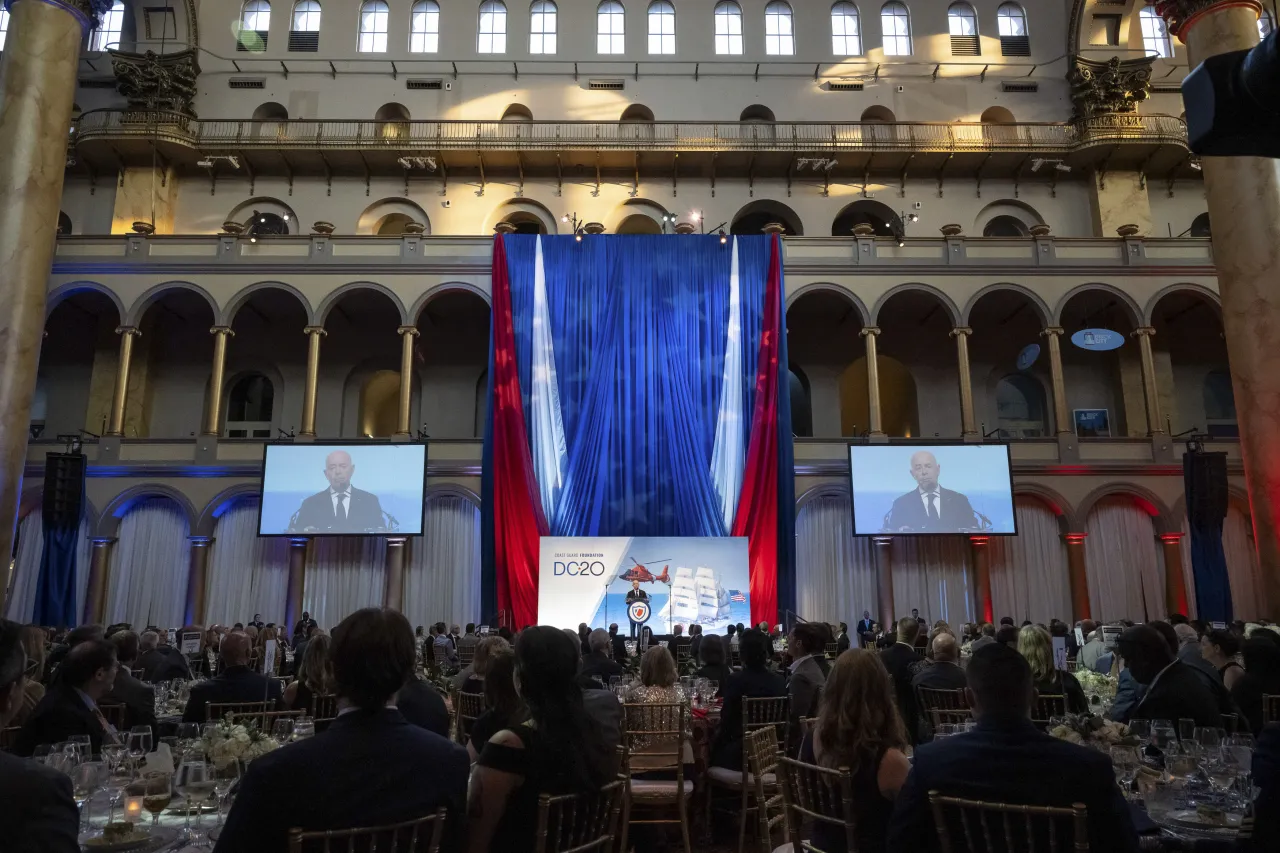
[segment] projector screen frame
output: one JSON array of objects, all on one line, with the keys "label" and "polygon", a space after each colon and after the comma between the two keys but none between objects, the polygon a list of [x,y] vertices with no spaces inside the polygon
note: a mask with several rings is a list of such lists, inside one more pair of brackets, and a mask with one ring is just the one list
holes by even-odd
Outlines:
[{"label": "projector screen frame", "polygon": [[425,536],[425,523],[419,518],[419,533],[396,532],[372,533],[316,532],[298,533],[291,532],[273,533],[262,533],[262,515],[264,506],[265,480],[269,447],[277,446],[330,447],[340,449],[356,447],[381,447],[421,445],[423,450],[422,479],[420,513],[424,512],[428,496],[429,440],[398,441],[383,439],[355,439],[351,440],[323,440],[303,443],[289,440],[272,440],[264,442],[261,469],[258,480],[258,491],[259,505],[256,531],[259,538],[324,538],[348,536],[400,537],[409,538]]},{"label": "projector screen frame", "polygon": [[[1018,521],[1016,511],[1016,498],[1010,441],[967,442],[959,439],[926,441],[912,440],[892,440],[884,444],[874,443],[864,440],[847,440],[845,458],[848,467],[846,482],[849,488],[851,525],[854,538],[881,537],[959,536],[1010,537],[1018,535]],[[913,447],[921,449],[929,449],[945,447],[986,447],[1003,446],[1006,454],[1009,488],[1010,505],[1013,510],[1013,530],[1009,532],[988,531],[926,532],[881,532],[859,533],[856,512],[857,497],[854,485],[852,452],[853,448],[882,447]]]}]

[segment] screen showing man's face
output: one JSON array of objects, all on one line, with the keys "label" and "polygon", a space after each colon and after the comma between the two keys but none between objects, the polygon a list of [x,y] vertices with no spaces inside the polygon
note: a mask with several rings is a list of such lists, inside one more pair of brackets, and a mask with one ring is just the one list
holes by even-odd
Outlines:
[{"label": "screen showing man's face", "polygon": [[926,491],[930,491],[936,488],[940,471],[940,467],[932,452],[922,451],[913,455],[911,459],[911,473],[919,488]]},{"label": "screen showing man's face", "polygon": [[347,489],[354,471],[354,466],[348,453],[344,451],[335,451],[326,458],[325,475],[332,489],[336,491],[342,491]]}]

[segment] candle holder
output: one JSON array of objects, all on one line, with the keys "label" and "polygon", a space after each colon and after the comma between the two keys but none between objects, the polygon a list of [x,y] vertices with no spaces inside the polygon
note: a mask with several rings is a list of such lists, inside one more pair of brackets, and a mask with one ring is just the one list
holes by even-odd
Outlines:
[{"label": "candle holder", "polygon": [[143,797],[139,796],[130,796],[125,799],[124,808],[124,819],[136,825],[141,821],[143,812]]}]

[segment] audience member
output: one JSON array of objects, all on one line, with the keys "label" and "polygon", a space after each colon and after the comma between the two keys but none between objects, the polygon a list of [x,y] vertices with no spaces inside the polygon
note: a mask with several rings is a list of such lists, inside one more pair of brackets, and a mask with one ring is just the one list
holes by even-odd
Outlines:
[{"label": "audience member", "polygon": [[610,657],[611,640],[608,633],[602,629],[594,629],[588,636],[589,652],[582,658],[580,677],[595,680],[601,688],[608,688],[610,678],[623,674],[623,667]]},{"label": "audience member", "polygon": [[577,636],[580,647],[580,651],[583,656],[590,653],[589,642],[589,638],[591,630],[587,623],[583,622],[578,625]]},{"label": "audience member", "polygon": [[689,632],[690,632],[689,653],[690,657],[696,661],[700,661],[700,652],[703,639],[703,630],[700,624],[695,623],[690,625]]},{"label": "audience member", "polygon": [[[1192,672],[1196,674],[1207,688],[1217,704],[1220,714],[1240,714],[1239,709],[1231,695],[1223,685],[1222,681],[1215,668],[1200,660],[1199,665],[1187,664]],[[1176,628],[1168,622],[1157,620],[1147,624],[1159,633],[1176,656],[1178,652],[1180,643]]]},{"label": "audience member", "polygon": [[1135,718],[1176,720],[1194,719],[1197,726],[1218,727],[1223,724],[1218,702],[1200,674],[1176,658],[1173,649],[1157,629],[1150,625],[1139,625],[1125,630],[1117,639],[1117,651],[1124,659],[1132,676],[1138,684],[1146,686],[1146,692],[1127,715],[1115,717],[1124,723]]},{"label": "audience member", "polygon": [[213,703],[256,702],[269,702],[268,709],[283,696],[279,683],[276,679],[251,671],[248,665],[250,656],[251,641],[247,634],[240,632],[232,632],[223,638],[220,649],[220,673],[213,678],[192,686],[182,720],[189,723],[203,723],[208,721],[208,704]]},{"label": "audience member", "polygon": [[1018,651],[1027,660],[1032,672],[1034,686],[1041,696],[1063,695],[1067,712],[1073,714],[1085,713],[1088,709],[1088,701],[1077,679],[1071,673],[1056,669],[1053,654],[1052,639],[1048,631],[1036,625],[1030,625],[1019,630]]},{"label": "audience member", "polygon": [[836,638],[836,651],[837,657],[852,646],[848,633],[848,625],[841,621],[838,625],[838,630]]},{"label": "audience member", "polygon": [[712,680],[717,684],[716,696],[721,697],[731,674],[731,670],[727,663],[727,654],[724,641],[719,635],[707,635],[703,641],[701,648],[701,657],[703,664],[695,673],[695,677]]},{"label": "audience member", "polygon": [[1231,694],[1248,723],[1249,728],[1255,735],[1261,731],[1263,724],[1263,695],[1280,695],[1280,646],[1258,635],[1270,632],[1257,631],[1240,645],[1244,664],[1244,674],[1236,681]]},{"label": "audience member", "polygon": [[514,683],[515,660],[513,650],[509,646],[494,650],[484,685],[485,709],[472,725],[467,750],[473,763],[477,760],[480,752],[493,736],[504,729],[512,728],[524,721],[526,712]]},{"label": "audience member", "polygon": [[112,688],[102,698],[102,704],[121,704],[125,705],[124,729],[142,725],[151,726],[154,732],[157,724],[154,689],[148,684],[134,677],[129,669],[137,658],[139,647],[139,637],[134,631],[120,631],[111,636],[110,641],[116,648],[116,655],[119,665]]},{"label": "audience member", "polygon": [[1080,626],[1086,641],[1077,655],[1077,670],[1092,670],[1099,659],[1106,651],[1101,628],[1093,620],[1085,619]]},{"label": "audience member", "polygon": [[912,686],[946,690],[963,689],[967,684],[964,670],[958,665],[959,655],[959,646],[955,637],[947,633],[942,633],[935,637],[931,645],[933,664],[920,669],[912,679]]},{"label": "audience member", "polygon": [[912,680],[914,673],[912,666],[922,659],[915,649],[915,643],[919,628],[918,619],[905,617],[897,623],[897,632],[894,644],[880,653],[881,659],[894,682],[898,710],[908,731],[908,737],[912,736],[909,725],[916,717],[914,692],[912,688]]},{"label": "audience member", "polygon": [[415,671],[405,682],[395,696],[394,704],[406,721],[414,726],[447,738],[450,726],[450,715],[443,697],[433,686],[419,677]]},{"label": "audience member", "polygon": [[456,666],[458,662],[456,648],[453,641],[447,633],[445,622],[438,622],[434,627],[435,633],[431,648],[433,661],[438,665],[445,666]]},{"label": "audience member", "polygon": [[731,650],[736,650],[738,647],[740,638],[738,635],[739,627],[733,624],[727,625],[726,634],[726,638]]},{"label": "audience member", "polygon": [[510,648],[510,644],[500,637],[490,636],[481,640],[476,646],[475,655],[470,666],[470,675],[461,682],[460,691],[470,693],[484,693],[484,683],[492,656],[498,650]]},{"label": "audience member", "polygon": [[1222,681],[1222,677],[1215,665],[1204,659],[1202,654],[1200,638],[1193,626],[1186,621],[1173,626],[1178,645],[1177,650],[1177,658],[1183,662],[1200,669],[1218,681]]},{"label": "audience member", "polygon": [[44,680],[47,685],[52,682],[54,672],[72,648],[84,642],[105,639],[105,631],[102,625],[91,624],[79,626],[66,633],[61,642],[55,642],[46,660],[46,671]]},{"label": "audience member", "polygon": [[477,647],[481,639],[476,632],[476,627],[474,623],[467,623],[465,626],[465,632],[457,639],[456,643],[460,658],[464,652],[471,650],[472,651]]},{"label": "audience member", "polygon": [[304,633],[300,635],[295,634],[293,666],[295,676],[301,675],[301,668],[305,659],[305,651],[310,641],[323,633],[314,622],[311,622]]},{"label": "audience member", "polygon": [[[939,841],[929,801],[930,792],[936,791],[944,795],[1025,805],[1069,807],[1076,802],[1087,806],[1089,818],[1089,849],[1114,853],[1140,849],[1128,806],[1119,791],[1108,755],[1054,738],[1038,730],[1029,720],[1035,692],[1030,665],[1024,657],[1000,643],[979,649],[971,656],[967,670],[969,699],[978,725],[972,732],[920,746],[915,753],[913,767],[897,799],[888,834],[888,849],[898,851],[938,851]],[[953,826],[953,837],[963,837],[959,828]]]},{"label": "audience member", "polygon": [[711,765],[736,770],[742,770],[743,698],[779,697],[788,695],[786,683],[781,676],[770,671],[767,666],[772,650],[769,638],[762,632],[754,630],[739,632],[741,637],[739,647],[742,667],[731,674],[722,691],[723,701],[721,723],[717,731],[711,754]]},{"label": "audience member", "polygon": [[[292,710],[306,710],[310,714],[316,697],[334,695],[334,677],[331,656],[331,638],[323,633],[303,642],[304,649],[302,662],[297,666],[297,678],[284,689],[282,699],[284,706]],[[295,651],[295,663],[297,663],[297,655]]]},{"label": "audience member", "polygon": [[[793,659],[789,670],[788,689],[790,722],[789,733],[790,746],[798,747],[801,735],[800,719],[817,716],[818,704],[826,678],[817,660],[824,655],[824,635],[819,626],[812,623],[800,623],[793,628],[789,638],[788,647]],[[788,754],[795,754],[794,749],[788,748]]]},{"label": "audience member", "polygon": [[861,620],[857,623],[856,630],[860,639],[864,640],[868,639],[867,635],[874,635],[876,628],[876,623],[872,619],[869,611],[864,609]]},{"label": "audience member", "polygon": [[1228,630],[1214,629],[1206,632],[1200,641],[1202,658],[1216,668],[1220,678],[1227,689],[1231,690],[1244,674],[1244,669],[1236,659],[1240,649],[1240,640]]},{"label": "audience member", "polygon": [[995,642],[1006,646],[1016,651],[1020,632],[1018,628],[1011,624],[1006,625],[1002,625],[995,634]]},{"label": "audience member", "polygon": [[57,682],[51,686],[17,734],[14,746],[15,755],[31,756],[37,745],[68,741],[72,735],[88,735],[92,752],[98,754],[103,743],[117,743],[117,733],[102,715],[97,703],[111,690],[117,672],[116,647],[101,639],[82,642],[71,648],[60,666]]},{"label": "audience member", "polygon": [[609,627],[609,633],[611,644],[611,651],[614,662],[623,663],[629,658],[626,650],[625,639],[619,632],[619,628],[617,623],[612,623]]},{"label": "audience member", "polygon": [[174,679],[190,679],[189,666],[180,652],[167,645],[167,632],[165,642],[162,646],[161,635],[155,631],[148,630],[141,634],[139,642],[139,655],[133,667],[142,670],[141,680],[151,683],[169,682]]},{"label": "audience member", "polygon": [[991,622],[984,622],[979,629],[979,636],[972,643],[970,647],[972,653],[983,647],[992,643],[996,642],[996,628]]},{"label": "audience member", "polygon": [[654,646],[647,651],[641,659],[640,668],[641,685],[637,686],[628,694],[627,701],[631,703],[646,704],[659,704],[680,702],[682,697],[677,685],[678,675],[674,659],[668,650],[661,646]]}]

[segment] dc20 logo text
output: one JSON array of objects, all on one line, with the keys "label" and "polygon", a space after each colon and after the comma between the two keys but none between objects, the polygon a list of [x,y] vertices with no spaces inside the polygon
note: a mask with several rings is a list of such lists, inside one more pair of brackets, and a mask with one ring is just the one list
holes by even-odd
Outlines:
[{"label": "dc20 logo text", "polygon": [[604,564],[598,561],[572,561],[562,562],[558,561],[553,563],[553,576],[560,576],[564,575],[573,576],[592,576],[596,577],[603,576],[606,570]]}]

